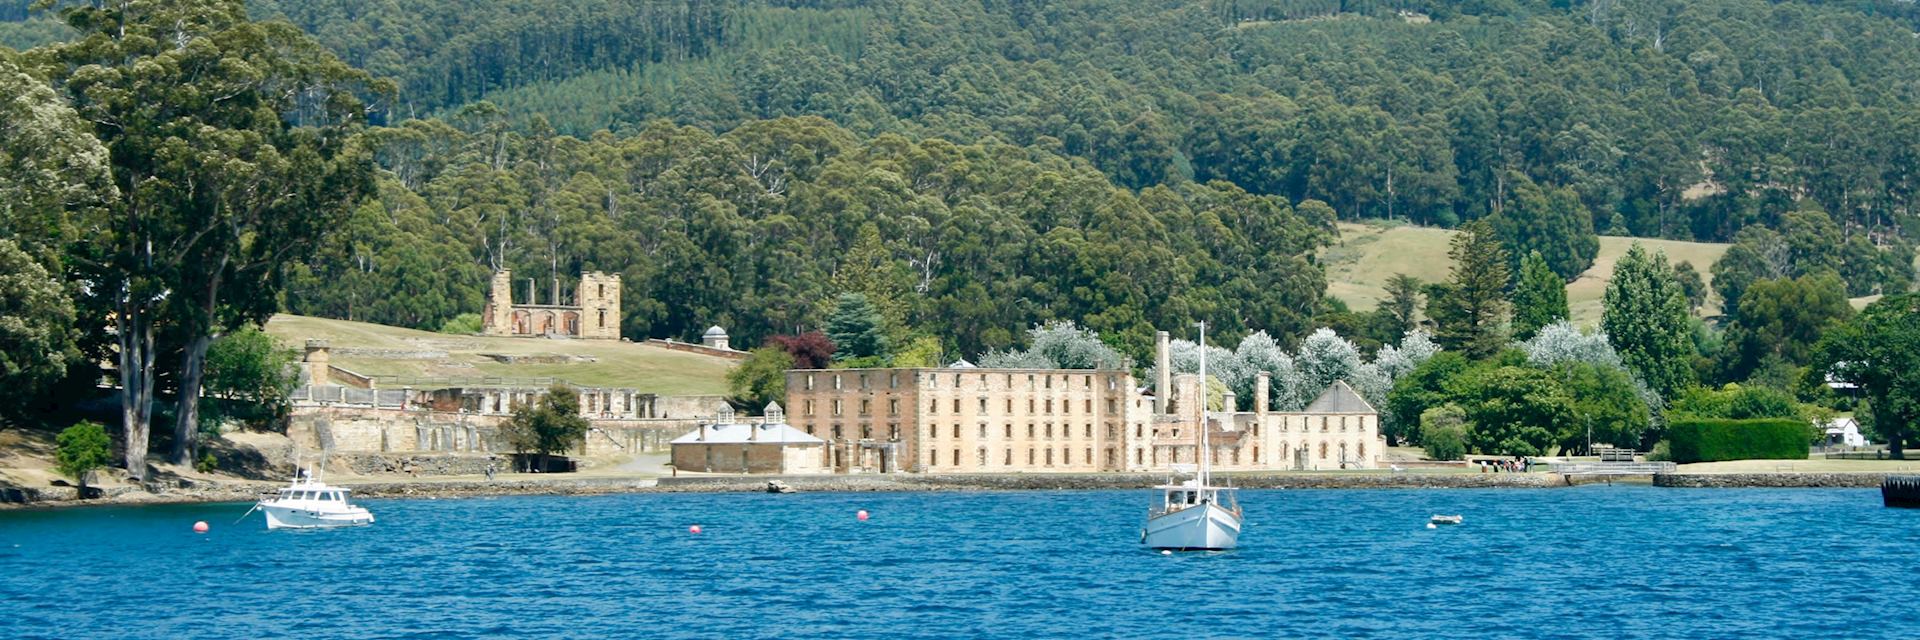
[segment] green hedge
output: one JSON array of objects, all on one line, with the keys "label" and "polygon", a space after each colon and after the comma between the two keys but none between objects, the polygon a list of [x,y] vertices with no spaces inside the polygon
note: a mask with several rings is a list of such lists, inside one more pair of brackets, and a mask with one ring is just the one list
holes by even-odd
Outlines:
[{"label": "green hedge", "polygon": [[1802,421],[1790,419],[1688,419],[1674,422],[1670,427],[1669,435],[1671,456],[1675,462],[1686,463],[1749,459],[1805,459],[1810,455],[1811,427]]}]

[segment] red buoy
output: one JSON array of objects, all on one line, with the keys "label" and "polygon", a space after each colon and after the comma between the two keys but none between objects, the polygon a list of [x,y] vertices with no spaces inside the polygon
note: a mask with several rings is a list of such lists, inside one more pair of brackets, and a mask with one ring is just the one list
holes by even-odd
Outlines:
[{"label": "red buoy", "polygon": [[193,531],[197,533],[205,533],[209,531],[209,525],[204,521],[196,521],[192,527]]},{"label": "red buoy", "polygon": [[858,520],[863,521],[869,520],[869,514],[866,510],[862,509],[863,510],[858,510],[856,515]]},{"label": "red buoy", "polygon": [[689,527],[688,531],[692,534],[699,534],[702,532],[702,528],[698,525],[694,525]]}]

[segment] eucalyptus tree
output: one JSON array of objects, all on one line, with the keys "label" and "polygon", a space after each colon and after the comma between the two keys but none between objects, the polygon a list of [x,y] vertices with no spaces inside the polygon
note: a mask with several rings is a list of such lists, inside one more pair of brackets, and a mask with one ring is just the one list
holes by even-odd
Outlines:
[{"label": "eucalyptus tree", "polygon": [[371,155],[355,140],[369,113],[361,97],[382,88],[288,24],[251,22],[241,0],[121,0],[66,7],[60,14],[82,37],[29,51],[27,58],[72,104],[107,150],[115,192],[103,203],[105,222],[77,258],[87,264],[88,294],[101,298],[117,343],[128,470],[143,478],[156,386],[155,369],[165,353],[181,351],[176,393],[180,399],[171,460],[190,461],[206,350],[214,337],[232,328],[262,321],[274,311],[287,264],[302,259],[372,186]]}]

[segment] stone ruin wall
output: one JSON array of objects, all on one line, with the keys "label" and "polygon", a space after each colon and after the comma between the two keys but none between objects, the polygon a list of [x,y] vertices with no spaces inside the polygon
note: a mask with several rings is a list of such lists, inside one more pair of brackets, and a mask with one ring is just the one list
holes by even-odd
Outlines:
[{"label": "stone ruin wall", "polygon": [[[415,410],[364,408],[308,408],[296,411],[289,421],[288,434],[296,446],[307,450],[346,453],[441,453],[512,454],[499,430],[507,417]],[[626,455],[668,451],[668,442],[699,427],[700,419],[614,419],[590,420],[591,428],[583,445],[567,453],[580,456]]]}]

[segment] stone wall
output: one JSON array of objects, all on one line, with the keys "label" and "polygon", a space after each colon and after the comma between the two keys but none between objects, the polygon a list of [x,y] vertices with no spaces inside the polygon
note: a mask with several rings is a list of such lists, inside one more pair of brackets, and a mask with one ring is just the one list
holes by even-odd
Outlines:
[{"label": "stone wall", "polygon": [[1854,472],[1850,473],[1730,473],[1726,474],[1684,473],[1660,474],[1653,476],[1653,485],[1661,487],[1688,488],[1726,488],[1749,487],[1798,488],[1879,488],[1885,477],[1893,474],[1870,472]]},{"label": "stone wall", "polygon": [[[298,448],[315,451],[324,450],[340,453],[511,453],[499,429],[506,416],[461,414],[455,412],[341,407],[297,407],[290,418],[287,434]],[[580,456],[619,455],[666,451],[671,440],[698,427],[698,420],[615,419],[590,421],[591,429],[581,447],[567,453]]]},{"label": "stone wall", "polygon": [[726,397],[719,395],[686,395],[684,396],[658,396],[653,401],[653,416],[662,419],[689,420],[704,420],[710,422],[717,414],[719,408],[728,404]]},{"label": "stone wall", "polygon": [[645,341],[646,345],[672,350],[724,358],[732,360],[744,360],[749,354],[748,352],[729,349],[719,349],[701,344],[688,343],[662,339],[650,338]]}]

